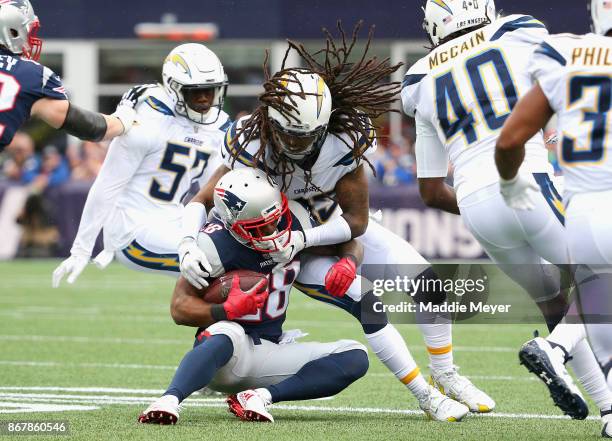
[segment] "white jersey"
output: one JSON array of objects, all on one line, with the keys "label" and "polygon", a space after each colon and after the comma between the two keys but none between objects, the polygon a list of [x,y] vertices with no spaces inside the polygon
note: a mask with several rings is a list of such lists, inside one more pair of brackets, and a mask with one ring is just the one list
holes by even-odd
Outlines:
[{"label": "white jersey", "polygon": [[231,124],[223,111],[217,121],[209,125],[198,125],[183,117],[174,115],[172,102],[161,86],[148,91],[148,95],[138,107],[136,121],[132,129],[112,142],[100,173],[89,193],[77,235],[71,253],[91,254],[95,239],[103,226],[105,249],[112,251],[124,248],[133,240],[138,229],[152,222],[175,222],[181,219],[183,210],[182,199],[194,184],[206,182],[220,164],[219,151],[225,130]]},{"label": "white jersey", "polygon": [[612,38],[593,34],[581,36],[563,34],[549,37],[533,54],[531,65],[531,72],[535,80],[539,83],[551,106],[558,116],[559,150],[559,161],[565,177],[565,193],[567,202],[574,194],[612,190],[612,119],[610,115],[612,96]]},{"label": "white jersey", "polygon": [[[349,136],[345,134],[340,135],[328,134],[316,159],[309,169],[310,175],[310,184],[306,186],[306,171],[296,164],[292,177],[287,179],[287,188],[283,189],[288,199],[303,201],[318,222],[326,222],[334,213],[339,214],[338,205],[334,198],[336,184],[342,177],[358,168],[362,164],[354,159],[352,150],[348,147],[354,143]],[[249,116],[235,122],[227,132],[221,155],[226,166],[231,169],[242,167],[257,167],[265,171],[265,165],[253,158],[260,146],[259,139],[251,140],[246,147],[237,157],[234,162],[234,157],[242,148],[243,138],[235,139],[236,131]],[[371,128],[369,136],[373,141],[373,145],[363,154],[367,159],[374,153],[377,147],[374,128]],[[273,171],[277,169],[277,165],[271,157],[271,149],[266,149],[265,161],[267,166]],[[367,140],[362,136],[359,140],[359,146],[364,148]]]},{"label": "white jersey", "polygon": [[[405,76],[402,92],[402,104],[406,114],[417,119],[417,173],[419,178],[446,177],[448,170],[448,159],[454,167],[454,185],[458,201],[478,190],[498,182],[499,178],[494,159],[495,144],[503,125],[520,97],[529,91],[533,84],[528,69],[529,57],[548,34],[544,24],[530,16],[512,15],[499,19],[491,24],[441,45],[411,67]],[[526,155],[523,169],[532,173],[552,172],[541,132],[526,144]]]}]

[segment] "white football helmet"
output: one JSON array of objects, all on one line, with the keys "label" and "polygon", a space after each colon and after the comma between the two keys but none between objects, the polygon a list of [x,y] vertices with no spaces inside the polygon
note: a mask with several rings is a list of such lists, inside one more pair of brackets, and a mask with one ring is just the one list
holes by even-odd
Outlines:
[{"label": "white football helmet", "polygon": [[289,242],[291,235],[291,228],[292,218],[289,210],[286,196],[281,192],[276,184],[271,182],[263,171],[251,167],[233,170],[224,175],[217,183],[214,190],[214,203],[216,214],[234,237],[242,243],[257,251],[267,253],[277,251]]},{"label": "white football helmet", "polygon": [[[198,124],[211,124],[217,121],[223,106],[227,90],[228,81],[222,64],[217,56],[210,50],[202,44],[188,43],[176,47],[169,54],[164,61],[162,74],[164,87],[169,96],[173,99],[176,113]],[[214,96],[212,105],[207,112],[199,112],[189,106],[185,97],[185,92],[189,89],[204,89],[207,88],[214,88]]]},{"label": "white football helmet", "polygon": [[29,59],[38,60],[40,57],[42,46],[42,40],[36,36],[41,25],[29,0],[4,0],[0,2],[0,44],[4,46],[12,53]]},{"label": "white football helmet", "polygon": [[424,8],[425,17],[423,25],[433,45],[437,46],[445,39],[453,34],[463,30],[490,23],[495,19],[496,10],[494,0],[428,0]]},{"label": "white football helmet", "polygon": [[592,25],[594,34],[606,35],[612,28],[612,0],[591,0],[590,8],[592,17]]},{"label": "white football helmet", "polygon": [[304,93],[303,97],[293,95],[284,97],[283,102],[296,108],[288,111],[288,116],[283,115],[280,111],[272,107],[268,107],[268,115],[272,124],[277,142],[281,148],[284,155],[293,160],[299,160],[303,159],[318,149],[325,138],[331,114],[332,100],[330,91],[324,80],[318,74],[296,69],[290,74],[286,75],[286,88],[293,93]]}]

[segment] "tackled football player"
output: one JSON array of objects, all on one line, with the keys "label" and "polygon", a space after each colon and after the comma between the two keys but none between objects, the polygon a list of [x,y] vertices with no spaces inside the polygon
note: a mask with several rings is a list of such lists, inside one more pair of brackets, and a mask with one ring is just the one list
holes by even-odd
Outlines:
[{"label": "tackled football player", "polygon": [[[177,324],[198,327],[193,350],[186,354],[165,394],[142,413],[138,420],[143,423],[174,424],[179,419],[179,403],[202,387],[233,394],[228,399],[230,411],[243,420],[274,421],[266,406],[274,402],[313,399],[335,395],[363,376],[368,368],[367,349],[361,344],[349,339],[329,343],[295,342],[296,332],[283,333],[282,328],[292,286],[300,270],[300,256],[280,265],[271,258],[270,254],[312,225],[308,210],[295,201],[288,202],[275,183],[262,171],[252,168],[244,168],[226,173],[214,188],[214,216],[202,228],[196,239],[197,246],[206,256],[211,266],[209,281],[233,270],[249,270],[267,275],[267,284],[263,279],[246,293],[241,290],[239,276],[234,275],[227,299],[221,304],[206,303],[200,291],[181,277],[176,285],[171,306],[172,316]],[[339,246],[332,246],[318,252],[348,253],[360,264],[364,251],[356,239]]]},{"label": "tackled football player", "polygon": [[[321,225],[294,234],[290,243],[271,255],[278,262],[288,262],[301,250],[316,246],[341,243],[358,236],[365,247],[364,263],[372,272],[362,271],[362,275],[371,280],[383,277],[437,278],[427,261],[406,241],[375,222],[369,222],[368,182],[365,167],[377,144],[376,130],[371,122],[386,113],[398,92],[398,84],[383,81],[401,66],[390,66],[389,61],[367,57],[372,33],[365,50],[356,63],[348,62],[356,42],[359,23],[350,39],[344,39],[338,44],[326,30],[327,48],[324,52],[325,59],[321,64],[299,44],[289,43],[305,61],[307,69],[283,69],[271,77],[267,76],[259,107],[252,114],[237,121],[228,131],[223,149],[224,165],[220,167],[208,186],[204,187],[191,203],[192,208],[185,213],[198,216],[183,222],[196,226],[203,218],[212,201],[212,183],[231,169],[245,167],[257,167],[279,180],[289,199],[294,199],[309,207]],[[351,279],[355,278],[357,263],[348,255],[335,263],[332,258],[310,257],[304,259],[302,270],[295,286],[311,297],[342,308],[360,320],[365,336],[376,355],[385,365],[416,397],[421,408],[436,421],[458,421],[470,411],[489,412],[495,407],[494,401],[457,372],[453,362],[450,319],[433,324],[432,317],[419,317],[418,321],[429,351],[433,378],[454,400],[427,384],[400,334],[383,313],[372,313],[373,292],[362,293],[358,283],[353,283],[345,296],[339,296],[330,282],[336,276],[342,274]],[[206,275],[201,268],[208,263],[196,245],[195,234],[184,239],[181,272],[193,284],[201,283]],[[415,293],[421,301],[443,301],[445,293]],[[330,277],[326,274],[331,263],[333,267]]]}]

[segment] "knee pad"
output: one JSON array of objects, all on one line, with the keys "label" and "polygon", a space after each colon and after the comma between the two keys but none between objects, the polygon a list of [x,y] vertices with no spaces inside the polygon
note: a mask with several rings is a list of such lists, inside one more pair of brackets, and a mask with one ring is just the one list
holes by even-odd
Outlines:
[{"label": "knee pad", "polygon": [[210,335],[217,335],[221,334],[229,337],[235,349],[235,351],[244,343],[247,336],[242,326],[234,322],[228,321],[220,321],[208,327],[206,330]]},{"label": "knee pad", "polygon": [[430,266],[414,279],[421,280],[421,285],[425,289],[421,289],[412,296],[414,302],[419,304],[423,303],[437,305],[444,303],[446,299],[446,293],[444,290],[442,281]]},{"label": "knee pad", "polygon": [[374,295],[372,291],[368,291],[362,298],[361,301],[354,303],[351,308],[350,313],[359,320],[365,333],[370,334],[376,332],[385,327],[388,323],[388,319],[385,312],[377,312],[374,307],[376,303],[381,302],[380,298]]}]

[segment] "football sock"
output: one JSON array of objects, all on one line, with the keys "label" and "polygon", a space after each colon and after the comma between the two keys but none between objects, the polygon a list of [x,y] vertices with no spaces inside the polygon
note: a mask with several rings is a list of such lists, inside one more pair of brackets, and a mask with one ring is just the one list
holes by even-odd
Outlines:
[{"label": "football sock", "polygon": [[230,338],[225,335],[219,334],[207,338],[204,342],[195,347],[184,356],[176,372],[168,389],[164,395],[175,395],[180,403],[194,392],[201,389],[209,383],[217,371],[229,361],[233,353],[234,348]]},{"label": "football sock", "polygon": [[567,353],[572,353],[577,346],[579,342],[584,340],[586,336],[586,329],[582,323],[570,324],[566,323],[564,319],[557,325],[546,339],[549,343],[558,345],[563,347]]},{"label": "football sock", "polygon": [[382,363],[404,384],[416,395],[424,390],[428,389],[427,383],[424,379],[419,370],[415,361],[407,347],[404,340],[395,327],[388,323],[384,328],[374,333],[365,335],[373,351]]},{"label": "football sock", "polygon": [[[431,368],[436,371],[441,372],[447,371],[453,369],[452,334],[452,325],[449,320],[445,323],[427,323],[427,320],[447,321],[434,313],[421,312],[417,317],[419,328],[423,336],[429,354],[430,364]],[[432,317],[423,317],[429,315]]]},{"label": "football sock", "polygon": [[271,402],[302,400],[321,398],[335,395],[343,390],[366,373],[369,365],[367,353],[359,348],[339,353],[335,353],[307,363],[294,375],[278,383],[267,388],[270,394]]},{"label": "football sock", "polygon": [[568,362],[582,386],[597,405],[600,410],[610,409],[612,405],[612,393],[608,387],[603,373],[586,339],[582,339],[576,346],[575,350],[570,353],[572,359]]}]

